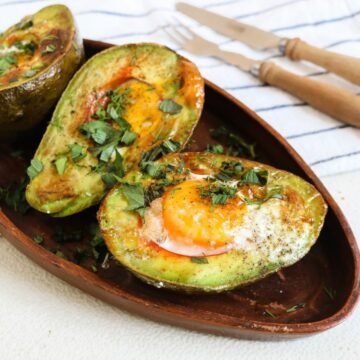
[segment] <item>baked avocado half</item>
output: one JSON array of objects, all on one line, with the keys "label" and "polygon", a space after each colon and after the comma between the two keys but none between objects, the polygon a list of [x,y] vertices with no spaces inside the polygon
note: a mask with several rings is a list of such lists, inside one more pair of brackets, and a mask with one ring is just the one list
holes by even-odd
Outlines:
[{"label": "baked avocado half", "polygon": [[165,154],[180,150],[189,138],[200,116],[204,100],[204,82],[196,66],[192,63],[166,47],[149,43],[142,43],[113,47],[97,54],[84,64],[70,82],[57,105],[50,123],[27,172],[31,179],[26,191],[26,199],[32,207],[40,211],[59,217],[73,214],[99,202],[110,188],[128,171],[142,162],[143,166]]},{"label": "baked avocado half", "polygon": [[106,197],[98,213],[98,218],[103,236],[109,250],[118,261],[141,279],[154,286],[187,292],[220,292],[253,282],[292,264],[303,258],[318,238],[328,208],[319,192],[310,184],[295,175],[260,163],[238,158],[206,153],[182,153],[168,155],[150,165],[147,169],[130,172]]},{"label": "baked avocado half", "polygon": [[13,138],[38,124],[57,102],[70,79],[78,68],[83,58],[82,40],[78,36],[73,17],[69,9],[63,5],[54,5],[43,8],[33,15],[27,16],[4,32],[0,36],[0,141],[12,140]]}]

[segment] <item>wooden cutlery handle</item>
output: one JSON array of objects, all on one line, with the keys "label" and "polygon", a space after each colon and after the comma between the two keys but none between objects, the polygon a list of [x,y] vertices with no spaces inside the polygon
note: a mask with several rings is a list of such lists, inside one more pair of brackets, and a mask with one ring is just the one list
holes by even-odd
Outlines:
[{"label": "wooden cutlery handle", "polygon": [[301,99],[313,107],[339,120],[352,125],[360,127],[360,97],[348,91],[327,83],[293,74],[270,62],[264,62],[260,68],[259,78],[264,82],[277,87]]},{"label": "wooden cutlery handle", "polygon": [[330,51],[312,46],[298,38],[294,38],[287,41],[285,48],[285,55],[292,60],[306,60],[320,66],[337,75],[342,77],[355,84],[360,85],[360,58],[343,55]]}]

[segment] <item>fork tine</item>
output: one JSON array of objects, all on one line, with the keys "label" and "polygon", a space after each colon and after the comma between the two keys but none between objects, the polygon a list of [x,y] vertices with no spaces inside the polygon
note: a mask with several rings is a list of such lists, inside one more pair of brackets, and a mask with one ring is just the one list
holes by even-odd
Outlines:
[{"label": "fork tine", "polygon": [[180,27],[188,33],[192,38],[198,36],[195,32],[191,30],[188,26],[183,23],[182,21],[175,17],[173,17],[174,19]]},{"label": "fork tine", "polygon": [[183,45],[184,42],[180,39],[174,35],[164,26],[162,27],[165,33],[176,43],[180,46],[184,46]]}]

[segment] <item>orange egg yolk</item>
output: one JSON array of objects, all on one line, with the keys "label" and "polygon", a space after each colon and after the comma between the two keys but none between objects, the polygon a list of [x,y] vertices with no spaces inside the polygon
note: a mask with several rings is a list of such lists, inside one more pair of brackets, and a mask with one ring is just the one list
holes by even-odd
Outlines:
[{"label": "orange egg yolk", "polygon": [[[163,220],[164,228],[168,234],[168,238],[184,249],[194,247],[203,249],[204,255],[226,252],[229,245],[234,242],[236,230],[240,228],[243,222],[243,214],[246,210],[246,206],[238,196],[230,199],[223,205],[212,205],[211,198],[202,198],[200,195],[202,186],[206,186],[209,181],[202,179],[188,180],[167,191],[163,197]],[[216,249],[221,250],[216,252]]]}]

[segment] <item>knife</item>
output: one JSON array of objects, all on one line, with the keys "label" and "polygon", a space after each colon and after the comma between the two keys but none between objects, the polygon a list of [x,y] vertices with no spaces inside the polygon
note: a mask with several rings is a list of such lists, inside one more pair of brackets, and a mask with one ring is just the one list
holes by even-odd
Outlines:
[{"label": "knife", "polygon": [[272,33],[238,21],[186,3],[179,2],[175,5],[177,10],[216,31],[233,39],[238,40],[258,50],[263,50],[277,48],[284,55],[293,61],[304,60],[311,62],[324,68],[329,71],[338,75],[355,84],[360,85],[360,58],[343,55],[310,45],[298,38],[289,39],[280,37]]}]

